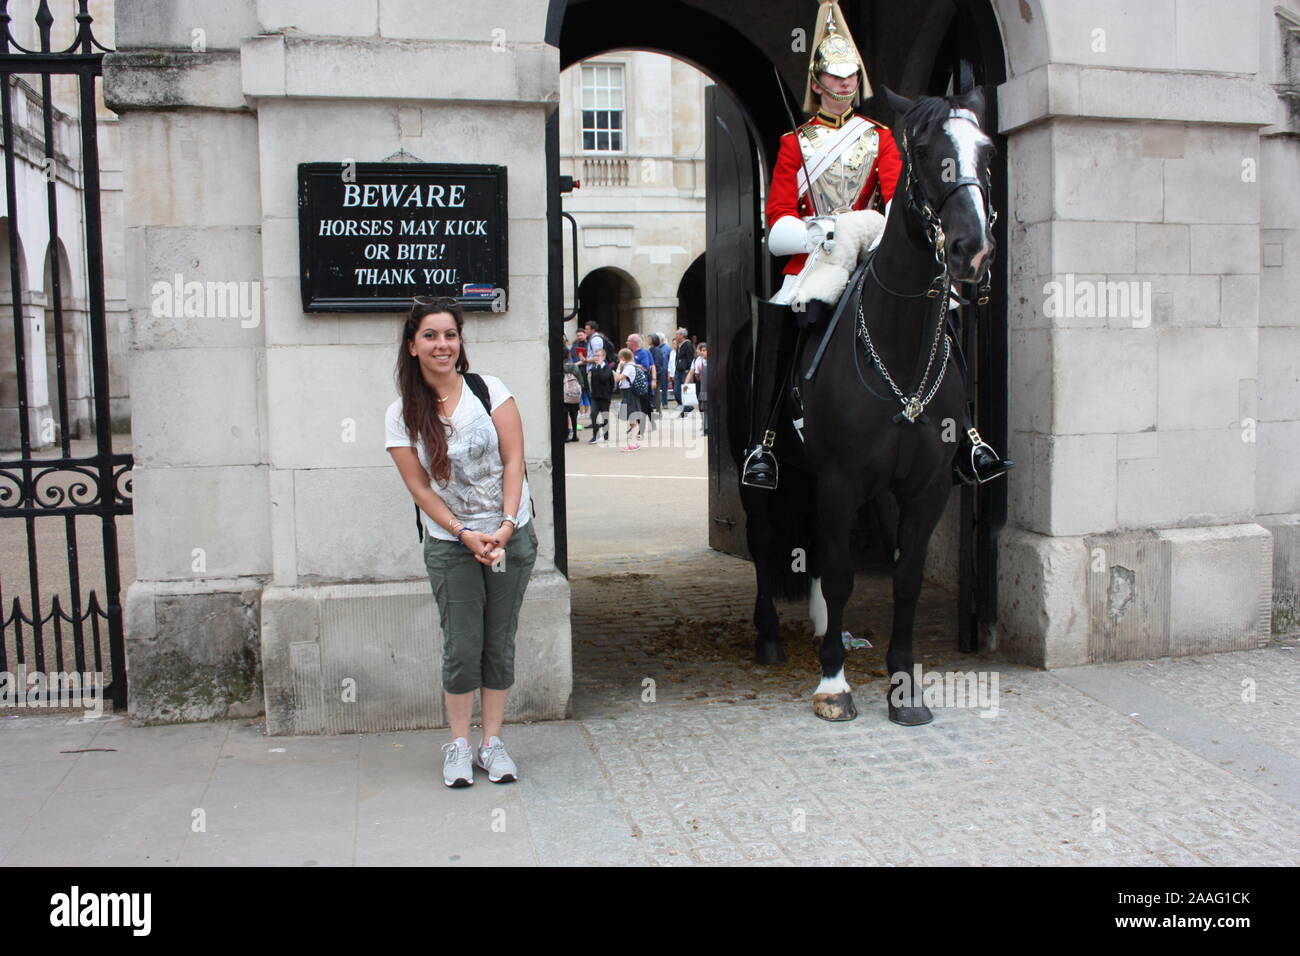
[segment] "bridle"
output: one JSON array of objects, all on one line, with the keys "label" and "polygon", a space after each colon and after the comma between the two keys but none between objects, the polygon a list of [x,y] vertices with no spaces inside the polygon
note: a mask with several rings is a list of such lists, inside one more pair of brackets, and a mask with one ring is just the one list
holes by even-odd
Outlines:
[{"label": "bridle", "polygon": [[[913,174],[914,164],[910,137],[905,124],[899,146],[904,165],[905,179],[903,188],[908,208],[916,213],[923,221],[928,242],[933,252],[939,271],[927,289],[917,293],[901,293],[889,288],[875,270],[874,257],[868,269],[873,279],[888,294],[904,298],[937,297],[946,293],[950,285],[950,273],[946,253],[946,238],[939,214],[957,191],[968,186],[976,188],[983,198],[988,230],[992,229],[998,219],[987,188],[978,177],[960,177],[949,185],[936,206],[931,203],[918,179]],[[988,303],[991,284],[993,253],[986,262],[978,289],[977,304],[982,305]],[[964,119],[979,127],[979,122],[973,111],[953,107],[948,114],[949,119]]]},{"label": "bridle", "polygon": [[[904,191],[908,208],[921,218],[939,270],[927,289],[917,293],[902,293],[887,287],[876,270],[874,254],[869,258],[866,271],[884,292],[899,298],[941,297],[936,310],[935,329],[926,364],[919,383],[910,395],[904,393],[887,370],[872,341],[866,323],[860,296],[858,303],[858,335],[877,370],[903,408],[894,418],[895,423],[925,421],[924,409],[935,396],[944,378],[952,345],[950,338],[944,333],[948,297],[951,284],[945,237],[939,213],[958,190],[970,186],[978,189],[984,201],[988,229],[992,230],[997,218],[987,189],[978,177],[960,177],[946,189],[937,206],[932,205],[914,174],[910,140],[905,123],[900,145],[905,171]],[[982,305],[989,301],[993,255],[989,255],[978,290],[977,304]],[[979,127],[978,119],[971,110],[952,108],[948,117],[967,120]],[[936,369],[935,362],[942,341],[943,356]],[[855,369],[858,356],[854,348]],[[866,385],[858,370],[859,381]]]}]

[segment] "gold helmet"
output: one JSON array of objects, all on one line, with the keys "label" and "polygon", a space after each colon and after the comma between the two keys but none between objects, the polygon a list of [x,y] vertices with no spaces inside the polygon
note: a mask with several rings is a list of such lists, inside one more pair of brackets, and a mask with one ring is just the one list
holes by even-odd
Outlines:
[{"label": "gold helmet", "polygon": [[860,80],[858,90],[852,97],[855,104],[872,95],[865,68],[838,4],[837,0],[821,0],[815,30],[812,56],[810,60],[803,107],[805,112],[815,113],[819,106],[819,96],[813,91],[813,82],[819,74],[825,72],[834,76],[847,77],[859,72]]}]

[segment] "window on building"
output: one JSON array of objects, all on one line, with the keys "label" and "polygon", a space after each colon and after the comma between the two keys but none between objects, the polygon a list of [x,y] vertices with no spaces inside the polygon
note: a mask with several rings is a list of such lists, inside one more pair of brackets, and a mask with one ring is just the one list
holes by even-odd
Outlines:
[{"label": "window on building", "polygon": [[599,151],[622,151],[624,147],[624,78],[622,65],[595,65],[583,67],[581,96],[583,149]]}]

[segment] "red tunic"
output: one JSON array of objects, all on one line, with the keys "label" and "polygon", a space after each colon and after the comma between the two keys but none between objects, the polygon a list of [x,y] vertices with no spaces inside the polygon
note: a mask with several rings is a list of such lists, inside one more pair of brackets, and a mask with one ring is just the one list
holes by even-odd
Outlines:
[{"label": "red tunic", "polygon": [[[798,197],[797,174],[801,166],[800,150],[792,131],[782,136],[766,204],[766,219],[769,230],[778,219],[787,216],[805,218],[815,215],[808,194]],[[865,209],[878,183],[884,203],[892,200],[902,168],[901,160],[892,134],[888,128],[869,120],[879,133],[877,153],[871,170],[859,195],[853,205],[854,210]],[[806,254],[799,254],[790,257],[783,271],[787,274],[797,274],[805,264]],[[809,124],[824,125],[817,116]]]}]

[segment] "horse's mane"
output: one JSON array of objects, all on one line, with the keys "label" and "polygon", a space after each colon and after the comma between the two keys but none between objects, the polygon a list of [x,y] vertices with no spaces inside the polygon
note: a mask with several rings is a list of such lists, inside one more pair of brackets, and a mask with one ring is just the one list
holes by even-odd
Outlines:
[{"label": "horse's mane", "polygon": [[912,107],[903,117],[903,122],[910,135],[918,141],[927,140],[936,134],[947,120],[952,109],[965,108],[959,96],[922,96],[915,101]]}]

